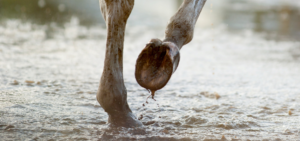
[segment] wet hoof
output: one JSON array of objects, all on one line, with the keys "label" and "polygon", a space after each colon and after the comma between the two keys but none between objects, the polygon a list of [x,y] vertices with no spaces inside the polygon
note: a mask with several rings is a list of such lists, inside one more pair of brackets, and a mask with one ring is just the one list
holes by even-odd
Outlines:
[{"label": "wet hoof", "polygon": [[177,46],[173,43],[169,42],[162,42],[161,40],[157,39],[152,39],[141,52],[136,62],[136,66],[135,75],[138,84],[147,89],[154,91],[158,90],[164,87],[167,83],[176,69],[178,65],[180,57],[179,50]]}]

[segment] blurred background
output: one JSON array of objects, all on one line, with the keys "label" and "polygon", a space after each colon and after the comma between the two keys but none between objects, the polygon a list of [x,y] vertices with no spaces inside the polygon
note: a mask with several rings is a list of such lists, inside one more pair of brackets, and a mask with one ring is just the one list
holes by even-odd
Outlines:
[{"label": "blurred background", "polygon": [[[300,1],[290,0],[224,0],[220,1],[214,0],[208,0],[200,19],[197,25],[204,27],[212,27],[221,25],[225,26],[230,30],[236,31],[241,30],[251,30],[259,32],[265,32],[287,37],[288,38],[300,38],[300,14],[299,9],[300,5]],[[72,18],[78,20],[78,23],[85,26],[96,25],[105,25],[99,9],[99,4],[98,0],[21,0],[0,0],[0,20],[2,22],[8,19],[18,19],[31,22],[38,24],[53,24],[62,25],[67,22],[69,22]],[[129,20],[130,25],[162,26],[165,27],[169,19],[176,11],[183,0],[166,0],[162,1],[158,0],[153,0],[150,2],[146,0],[136,0],[134,9]]]}]

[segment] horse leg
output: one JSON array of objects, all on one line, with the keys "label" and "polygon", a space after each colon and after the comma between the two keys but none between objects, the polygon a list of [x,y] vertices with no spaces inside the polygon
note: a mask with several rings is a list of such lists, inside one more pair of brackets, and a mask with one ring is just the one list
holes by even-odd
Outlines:
[{"label": "horse leg", "polygon": [[134,0],[100,0],[101,11],[106,23],[107,29],[107,33],[106,50],[104,66],[103,72],[101,77],[100,84],[97,94],[97,100],[105,111],[108,113],[109,117],[108,121],[111,125],[115,126],[128,127],[135,127],[142,126],[142,123],[133,115],[131,110],[128,105],[127,100],[127,92],[124,84],[123,75],[123,51],[124,35],[126,23],[134,4]]},{"label": "horse leg", "polygon": [[170,20],[170,22],[167,27],[165,33],[165,37],[164,42],[171,42],[177,45],[178,48],[181,49],[183,45],[187,44],[191,41],[193,37],[194,27],[201,12],[206,0],[185,0],[182,4],[177,12]]},{"label": "horse leg", "polygon": [[166,85],[170,78],[177,68],[179,62],[180,56],[179,51],[183,46],[191,41],[193,37],[194,27],[199,16],[206,1],[207,0],[184,0],[184,1],[177,12],[170,20],[165,32],[165,39],[162,41],[158,39],[152,39],[146,46],[142,51],[139,56],[136,63],[136,67],[135,76],[138,83],[143,87],[152,91],[154,96],[155,91],[162,88]]}]

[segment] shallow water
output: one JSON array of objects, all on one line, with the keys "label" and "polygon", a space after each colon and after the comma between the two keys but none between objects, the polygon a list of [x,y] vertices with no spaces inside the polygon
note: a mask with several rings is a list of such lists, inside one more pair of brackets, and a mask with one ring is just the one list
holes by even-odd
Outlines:
[{"label": "shallow water", "polygon": [[283,41],[267,40],[264,35],[247,31],[232,33],[223,27],[196,30],[193,41],[181,49],[181,60],[177,70],[166,87],[156,93],[156,101],[149,99],[149,104],[144,103],[150,94],[138,85],[134,77],[135,62],[139,53],[151,38],[163,36],[163,28],[158,27],[154,28],[139,26],[132,27],[128,26],[126,33],[124,55],[124,70],[125,84],[127,88],[129,105],[137,117],[143,116],[142,122],[147,124],[144,128],[145,134],[125,129],[117,129],[113,131],[107,129],[107,115],[96,100],[96,93],[104,62],[106,28],[98,27],[85,27],[78,25],[75,18],[62,29],[52,24],[51,35],[45,34],[49,27],[25,23],[15,20],[10,20],[0,25],[0,132],[2,140],[98,140],[108,138],[115,140],[221,140],[222,136],[229,140],[263,140],[300,140],[300,122],[299,118],[300,108],[300,41]]}]

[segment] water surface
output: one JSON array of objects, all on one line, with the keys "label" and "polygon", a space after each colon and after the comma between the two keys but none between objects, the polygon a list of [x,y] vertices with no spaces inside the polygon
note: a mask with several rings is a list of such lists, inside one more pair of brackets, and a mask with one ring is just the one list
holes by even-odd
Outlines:
[{"label": "water surface", "polygon": [[79,26],[78,19],[74,18],[62,28],[54,25],[44,26],[27,23],[16,20],[8,20],[0,25],[0,132],[2,140],[99,140],[103,136],[116,140],[133,140],[137,139],[144,140],[219,140],[223,137],[229,140],[263,140],[300,140],[299,104],[300,100],[300,43],[296,41],[281,41],[269,39],[263,34],[255,33],[249,30],[232,33],[223,26],[203,29],[197,28],[193,41],[181,49],[181,60],[177,70],[166,87],[156,93],[156,101],[148,99],[149,105],[144,102],[150,94],[138,85],[134,77],[135,61],[145,44],[153,37],[163,37],[163,27],[128,26],[126,33],[124,53],[124,70],[125,84],[127,88],[129,105],[137,117],[143,116],[142,122],[147,124],[144,129],[147,134],[141,135],[126,129],[118,129],[119,133],[115,134],[107,129],[107,115],[96,100],[96,93],[103,67],[105,48],[105,28],[97,26],[91,27]]}]

